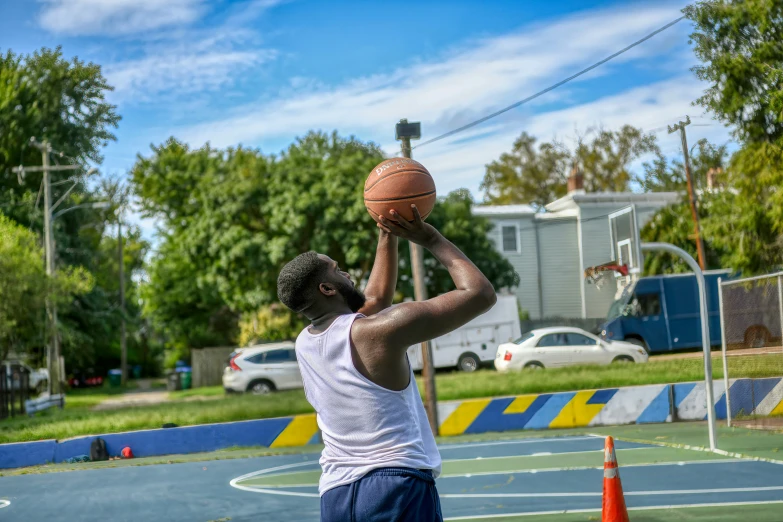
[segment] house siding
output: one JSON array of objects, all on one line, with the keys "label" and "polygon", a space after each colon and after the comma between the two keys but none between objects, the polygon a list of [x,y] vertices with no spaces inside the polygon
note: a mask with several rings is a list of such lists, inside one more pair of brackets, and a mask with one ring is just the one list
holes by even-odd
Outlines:
[{"label": "house siding", "polygon": [[[538,267],[535,225],[531,216],[525,216],[517,219],[500,217],[498,218],[489,218],[495,227],[489,232],[489,237],[497,249],[511,264],[520,277],[520,283],[518,287],[511,290],[517,297],[520,307],[528,312],[531,318],[537,319],[541,317],[538,292]],[[519,244],[518,252],[502,252],[502,225],[517,225],[519,230],[518,240]]]},{"label": "house siding", "polygon": [[540,256],[543,267],[542,273],[543,303],[543,317],[582,317],[580,286],[581,278],[579,259],[577,228],[577,222],[574,218],[540,220],[539,225],[539,232]]}]

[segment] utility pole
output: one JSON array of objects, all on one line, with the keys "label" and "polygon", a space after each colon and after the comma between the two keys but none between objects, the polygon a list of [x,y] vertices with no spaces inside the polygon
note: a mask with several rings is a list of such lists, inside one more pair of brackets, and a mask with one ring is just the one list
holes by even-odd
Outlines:
[{"label": "utility pole", "polygon": [[[46,266],[46,273],[49,278],[54,277],[55,269],[55,261],[52,210],[62,199],[56,204],[52,204],[50,171],[67,171],[80,169],[82,166],[74,165],[50,166],[49,157],[51,146],[46,140],[39,142],[35,138],[31,138],[30,143],[42,152],[42,167],[28,167],[20,166],[12,169],[19,177],[20,184],[26,172],[43,172],[44,208],[44,235]],[[60,347],[57,323],[57,306],[51,295],[47,294],[46,305],[50,340],[47,344],[47,368],[49,373],[48,390],[49,394],[62,393],[61,385],[63,378],[60,371]]]},{"label": "utility pole", "polygon": [[[436,437],[439,433],[439,427],[437,407],[437,397],[435,381],[433,357],[429,341],[425,341],[421,343],[422,361],[422,376],[424,381],[425,395],[425,405],[432,432]],[[411,265],[414,284],[414,295],[416,301],[423,301],[427,299],[427,293],[424,278],[423,251],[422,247],[409,241],[411,253]],[[407,119],[401,119],[396,126],[396,138],[401,141],[401,149],[403,157],[412,158],[411,139],[420,139],[420,122],[408,123]]]},{"label": "utility pole", "polygon": [[679,131],[681,136],[681,141],[684,158],[684,162],[691,213],[694,223],[694,232],[697,248],[698,263],[702,271],[706,269],[705,262],[705,255],[703,241],[700,232],[700,227],[695,190],[693,183],[690,166],[685,127],[691,123],[689,116],[686,116],[686,121],[678,121],[678,124],[668,127],[669,134]]},{"label": "utility pole", "polygon": [[125,307],[125,291],[124,268],[123,242],[122,229],[122,221],[120,216],[118,216],[118,245],[119,267],[120,312],[121,316],[121,337],[120,341],[121,351],[121,382],[122,386],[126,386],[127,376],[127,353],[126,330]]}]

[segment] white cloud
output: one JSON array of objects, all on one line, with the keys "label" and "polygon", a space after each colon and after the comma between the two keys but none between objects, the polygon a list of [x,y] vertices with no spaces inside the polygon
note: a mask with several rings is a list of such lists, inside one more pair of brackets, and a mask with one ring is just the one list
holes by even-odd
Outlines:
[{"label": "white cloud", "polygon": [[[676,7],[649,6],[640,10],[593,11],[499,37],[473,42],[471,46],[456,50],[438,60],[423,62],[375,76],[358,78],[332,88],[317,84],[310,88],[301,77],[292,81],[293,89],[280,94],[276,99],[235,109],[223,118],[175,130],[174,134],[196,146],[208,141],[217,146],[287,142],[311,129],[338,130],[380,142],[388,152],[396,152],[399,146],[393,139],[393,124],[401,117],[422,121],[425,139],[462,125],[543,88],[612,53],[679,15]],[[683,77],[621,92],[588,103],[574,104],[581,79],[529,104],[448,139],[413,151],[432,171],[441,193],[465,186],[477,195],[486,164],[508,149],[523,129],[544,140],[573,136],[575,128],[582,132],[599,124],[613,129],[627,123],[649,129],[669,122],[666,118],[699,113],[690,105],[702,88],[693,76],[685,72],[693,58],[689,55],[681,58]],[[589,74],[592,80],[612,74],[630,61],[671,59],[672,45],[682,46],[687,28],[683,23]],[[552,104],[567,108],[541,112]],[[716,135],[727,137],[725,130],[715,126]],[[665,132],[661,141],[668,144]]]},{"label": "white cloud", "polygon": [[228,96],[240,73],[248,71],[275,58],[277,54],[276,50],[262,48],[260,35],[249,26],[266,10],[278,4],[282,0],[250,0],[231,7],[224,13],[225,18],[221,23],[207,28],[180,27],[145,34],[132,45],[126,45],[123,50],[128,58],[112,63],[105,67],[105,74],[115,91],[111,96],[113,102],[153,102],[169,104],[173,99],[179,102],[179,109],[189,101],[182,96],[207,94],[219,90]]},{"label": "white cloud", "polygon": [[275,54],[272,50],[254,49],[248,50],[220,49],[198,45],[190,49],[166,50],[160,53],[150,53],[141,59],[122,62],[108,67],[105,72],[110,84],[115,87],[115,99],[123,101],[130,100],[137,102],[155,99],[159,102],[161,96],[167,94],[178,97],[189,94],[209,92],[232,85],[236,74],[274,58]]},{"label": "white cloud", "polygon": [[[730,139],[728,130],[720,124],[701,126],[712,121],[691,103],[701,94],[704,86],[692,76],[684,76],[632,89],[619,94],[602,97],[594,101],[558,110],[539,113],[517,121],[493,126],[490,133],[465,142],[462,134],[413,151],[414,157],[423,162],[433,174],[440,193],[446,193],[457,188],[467,187],[477,196],[485,165],[511,149],[514,139],[524,130],[543,141],[557,137],[570,146],[576,128],[580,133],[599,126],[615,129],[625,124],[630,124],[649,132],[674,123],[687,113],[699,126],[688,127],[689,144],[705,137],[714,143],[725,143]],[[655,133],[664,154],[673,158],[681,153],[679,137],[663,131]],[[476,128],[468,132],[480,133]],[[639,162],[631,167],[640,168]]]},{"label": "white cloud", "polygon": [[[509,35],[475,42],[468,48],[454,52],[440,61],[423,62],[385,74],[357,79],[329,89],[322,88],[240,108],[223,119],[181,129],[180,135],[194,145],[208,141],[219,146],[240,143],[254,143],[264,139],[291,138],[313,128],[336,129],[383,141],[391,134],[393,123],[402,116],[421,121],[428,136],[456,127],[527,95],[581,68],[586,64],[608,55],[677,16],[677,9],[670,7],[650,7],[637,11],[599,11],[563,19],[546,26],[529,27]],[[651,42],[635,51],[634,58],[660,53],[660,43]],[[565,89],[550,94],[549,102],[569,92]],[[615,64],[631,59],[630,53],[616,59]],[[666,39],[674,35],[665,33],[656,38]],[[605,74],[607,69],[600,69],[595,74]]]},{"label": "white cloud", "polygon": [[143,32],[170,26],[188,24],[199,18],[204,11],[205,0],[42,0],[43,6],[39,20],[42,27],[53,32],[72,35],[104,34],[121,35]]}]

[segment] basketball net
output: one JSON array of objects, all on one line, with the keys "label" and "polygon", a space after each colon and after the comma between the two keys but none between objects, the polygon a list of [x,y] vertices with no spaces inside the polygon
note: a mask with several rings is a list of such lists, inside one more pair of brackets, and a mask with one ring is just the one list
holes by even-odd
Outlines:
[{"label": "basketball net", "polygon": [[615,262],[610,262],[603,264],[587,268],[584,272],[585,281],[589,284],[594,284],[597,289],[601,289],[606,283],[608,279],[608,275],[613,272],[617,272],[623,277],[628,277],[628,269],[626,265],[620,265]]}]

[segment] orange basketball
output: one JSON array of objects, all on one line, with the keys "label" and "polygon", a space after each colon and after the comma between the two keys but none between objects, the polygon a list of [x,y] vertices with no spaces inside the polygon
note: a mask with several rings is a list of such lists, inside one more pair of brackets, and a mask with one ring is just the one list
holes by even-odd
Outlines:
[{"label": "orange basketball", "polygon": [[365,183],[364,196],[365,206],[372,217],[378,222],[381,215],[394,222],[390,210],[394,209],[406,220],[413,221],[412,203],[416,205],[422,218],[426,218],[432,210],[436,201],[436,190],[434,181],[426,168],[417,161],[407,158],[393,158],[384,161],[374,168]]}]

